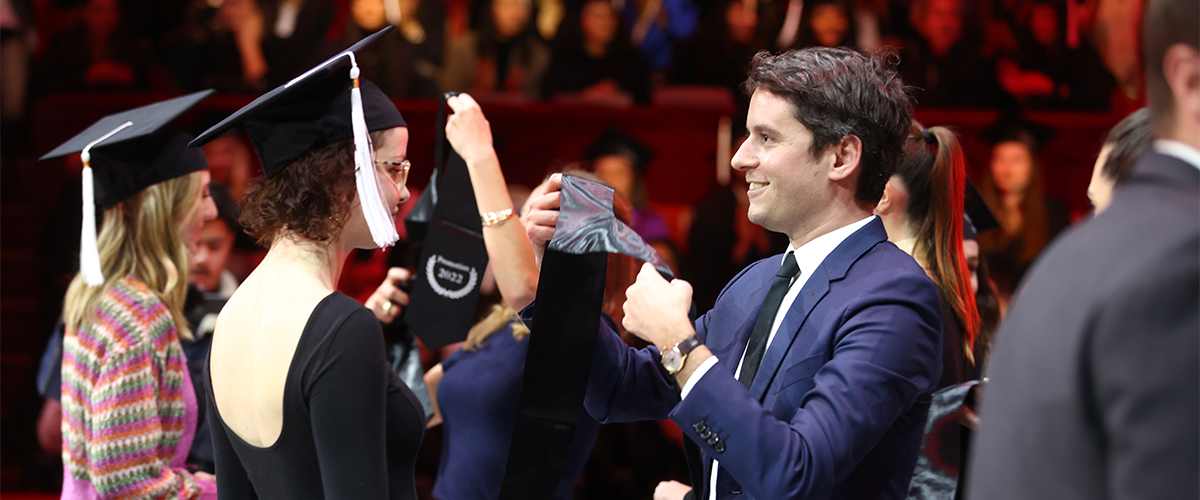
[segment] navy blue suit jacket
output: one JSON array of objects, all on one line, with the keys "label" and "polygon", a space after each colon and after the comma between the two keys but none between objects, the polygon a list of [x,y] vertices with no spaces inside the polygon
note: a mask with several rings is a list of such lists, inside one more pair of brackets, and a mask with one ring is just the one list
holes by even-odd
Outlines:
[{"label": "navy blue suit jacket", "polygon": [[941,308],[937,289],[913,258],[888,242],[882,223],[877,218],[845,239],[809,277],[768,348],[749,391],[733,375],[772,281],[781,264],[781,256],[769,257],[746,268],[725,287],[712,310],[696,322],[696,333],[719,360],[694,386],[683,402],[672,378],[662,369],[656,348],[629,349],[612,330],[603,325],[584,406],[600,422],[672,418],[705,454],[705,485],[695,485],[706,500],[712,458],[720,462],[717,490],[719,499],[903,499],[919,451],[929,400],[941,373]]}]

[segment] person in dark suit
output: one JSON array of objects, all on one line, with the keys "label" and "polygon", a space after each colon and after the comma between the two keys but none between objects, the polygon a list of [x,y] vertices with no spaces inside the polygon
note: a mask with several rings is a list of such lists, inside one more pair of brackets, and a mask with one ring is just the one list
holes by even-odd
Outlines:
[{"label": "person in dark suit", "polygon": [[[915,260],[888,241],[883,223],[871,213],[898,162],[911,119],[911,103],[902,83],[885,61],[841,48],[810,48],[777,55],[757,54],[745,87],[751,95],[747,124],[750,134],[733,159],[733,166],[747,173],[750,221],[789,236],[789,252],[755,262],[733,279],[717,299],[714,309],[693,324],[688,318],[692,287],[682,280],[667,282],[648,266],[628,290],[623,326],[652,345],[642,350],[629,349],[611,329],[602,327],[585,401],[586,410],[601,423],[671,418],[703,454],[702,473],[693,475],[694,499],[904,498],[919,447],[930,396],[941,374],[940,341],[941,309],[937,289]],[[553,193],[533,201],[528,232],[538,253],[553,235],[558,197]],[[536,304],[524,312],[536,315]]]},{"label": "person in dark suit", "polygon": [[1133,170],[1127,182],[1115,190],[1109,209],[1063,236],[1035,263],[1001,331],[991,363],[990,384],[984,391],[969,490],[971,499],[1197,499],[1200,493],[1200,251],[1200,21],[1196,0],[1155,0],[1145,12],[1143,48],[1155,141]]}]

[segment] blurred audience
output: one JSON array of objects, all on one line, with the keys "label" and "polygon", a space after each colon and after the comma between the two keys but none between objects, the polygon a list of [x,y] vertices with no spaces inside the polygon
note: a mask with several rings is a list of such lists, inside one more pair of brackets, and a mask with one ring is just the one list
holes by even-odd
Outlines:
[{"label": "blurred audience", "polygon": [[812,46],[835,47],[844,46],[855,48],[857,40],[856,20],[853,15],[853,7],[848,0],[814,0],[807,5],[803,12],[798,43],[800,47]]},{"label": "blurred audience", "polygon": [[1105,67],[1101,58],[1087,41],[1074,40],[1074,47],[1067,39],[1067,15],[1054,0],[1030,0],[1023,29],[1019,34],[1017,52],[1011,57],[1002,57],[997,64],[998,81],[1005,90],[1028,108],[1105,110],[1109,108],[1116,81]]},{"label": "blurred audience", "polygon": [[264,23],[261,9],[256,0],[224,0],[218,3],[196,2],[191,4],[183,25],[169,33],[164,44],[167,57],[166,65],[173,77],[177,86],[184,90],[195,90],[210,88],[227,91],[250,92],[266,89],[269,65],[262,44]]},{"label": "blurred audience", "polygon": [[124,27],[122,20],[122,12],[119,0],[89,0],[83,8],[79,22],[73,28],[52,37],[36,71],[45,77],[36,79],[35,91],[45,94],[62,91],[102,90],[143,91],[150,89],[150,65],[152,52],[149,38]]},{"label": "blurred audience", "polygon": [[680,41],[688,39],[695,33],[699,23],[700,11],[694,0],[631,0],[626,3],[622,13],[626,25],[630,27],[631,44],[637,48],[654,71],[664,73],[669,70],[673,59],[674,48]]},{"label": "blurred audience", "polygon": [[651,89],[649,67],[630,43],[627,31],[622,25],[613,4],[607,0],[586,0],[576,15],[567,17],[556,41],[551,64],[543,83],[542,95],[568,101],[597,102],[616,104],[640,103],[650,103]]},{"label": "blurred audience", "polygon": [[713,85],[727,87],[736,98],[739,108],[739,115],[733,118],[733,126],[739,129],[744,127],[746,110],[749,104],[749,96],[740,88],[745,79],[745,71],[754,54],[769,47],[769,43],[758,35],[759,17],[753,0],[721,0],[721,7],[707,16],[697,34],[679,46],[675,55],[675,60],[668,79],[674,85]]},{"label": "blurred audience", "polygon": [[916,0],[909,16],[918,37],[904,41],[899,68],[904,82],[912,87],[918,106],[954,108],[993,106],[996,102],[998,89],[995,83],[993,63],[982,55],[976,29],[968,24],[963,0]]},{"label": "blurred audience", "polygon": [[981,194],[1000,223],[1000,230],[980,235],[980,245],[1004,302],[1013,294],[1028,268],[1047,245],[1069,222],[1065,207],[1060,202],[1046,198],[1041,165],[1036,153],[1053,132],[1041,125],[1014,118],[1005,118],[985,131],[986,138],[993,144],[989,165],[980,187]]},{"label": "blurred audience", "polygon": [[351,0],[350,12],[341,38],[327,47],[325,53],[329,57],[389,24],[395,24],[398,30],[384,37],[373,49],[358,56],[358,62],[365,78],[376,84],[389,96],[404,98],[435,97],[441,95],[435,80],[442,64],[445,35],[445,5],[439,0]]},{"label": "blurred audience", "polygon": [[540,38],[534,21],[532,0],[491,0],[490,9],[477,30],[453,40],[448,44],[442,86],[445,91],[469,92],[480,99],[505,95],[540,99],[542,81],[550,64],[551,53],[546,43]]}]

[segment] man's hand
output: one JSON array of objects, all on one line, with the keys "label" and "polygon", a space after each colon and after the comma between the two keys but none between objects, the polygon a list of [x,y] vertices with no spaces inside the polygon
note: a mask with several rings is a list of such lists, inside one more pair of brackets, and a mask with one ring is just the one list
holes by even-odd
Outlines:
[{"label": "man's hand", "polygon": [[371,310],[379,321],[389,325],[400,313],[403,307],[409,303],[409,295],[399,288],[402,283],[411,277],[410,272],[404,268],[394,267],[389,269],[384,281],[372,294],[366,301],[365,306]]},{"label": "man's hand", "polygon": [[202,480],[211,482],[215,484],[216,482],[216,476],[212,474],[202,471],[198,471],[193,474],[194,478],[198,480]]},{"label": "man's hand", "polygon": [[552,238],[557,223],[561,201],[561,189],[562,183],[561,174],[554,174],[547,180],[545,193],[528,203],[528,211],[524,219],[527,235],[532,245],[538,268],[540,268],[545,249]]},{"label": "man's hand", "polygon": [[653,500],[682,500],[692,488],[689,486],[677,481],[672,480],[661,482],[658,484],[653,495]]},{"label": "man's hand", "polygon": [[447,118],[445,131],[447,139],[456,152],[464,159],[468,166],[495,154],[493,147],[493,139],[489,122],[485,117],[478,103],[468,94],[463,93],[447,99],[447,105],[455,112]]},{"label": "man's hand", "polygon": [[692,287],[685,281],[677,279],[667,282],[650,263],[645,263],[638,275],[636,282],[626,290],[626,301],[623,307],[624,313],[623,326],[631,333],[663,350],[685,339],[694,333],[688,314],[691,305]]}]

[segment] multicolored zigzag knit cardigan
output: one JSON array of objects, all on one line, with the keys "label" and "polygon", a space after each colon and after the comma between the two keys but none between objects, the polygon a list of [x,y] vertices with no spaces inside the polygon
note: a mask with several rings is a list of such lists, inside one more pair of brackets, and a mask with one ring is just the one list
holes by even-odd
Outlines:
[{"label": "multicolored zigzag knit cardigan", "polygon": [[182,441],[191,442],[191,435],[185,438],[185,390],[184,373],[187,368],[177,336],[174,319],[165,304],[143,283],[130,275],[118,281],[96,301],[95,321],[86,323],[63,340],[62,407],[63,462],[68,481],[88,481],[101,499],[159,498],[180,499],[199,499],[201,488],[181,464],[171,464]]}]

